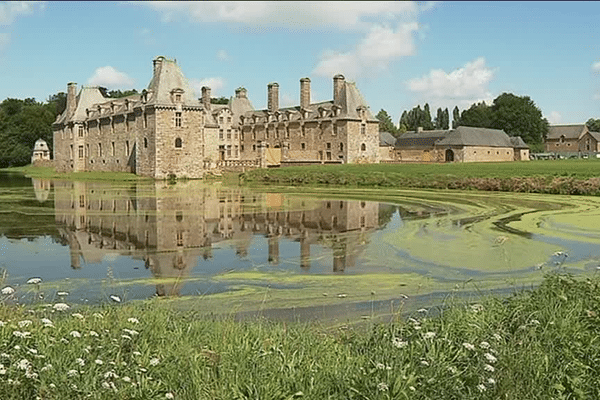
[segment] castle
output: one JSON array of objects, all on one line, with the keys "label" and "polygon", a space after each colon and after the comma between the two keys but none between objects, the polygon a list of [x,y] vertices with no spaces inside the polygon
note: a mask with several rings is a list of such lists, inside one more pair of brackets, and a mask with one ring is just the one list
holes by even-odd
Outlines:
[{"label": "castle", "polygon": [[246,89],[238,88],[227,104],[211,104],[211,89],[202,87],[201,99],[197,99],[176,61],[161,56],[153,59],[153,76],[146,90],[141,93],[117,99],[105,98],[97,87],[83,86],[77,95],[77,83],[68,83],[66,108],[53,125],[53,148],[55,169],[60,172],[95,171],[130,172],[155,179],[178,178],[201,178],[207,173],[231,169],[260,168],[277,166],[334,163],[376,163],[380,161],[378,120],[374,118],[356,86],[338,74],[333,79],[333,100],[316,103],[310,103],[310,78],[300,79],[300,104],[292,107],[279,108],[279,85],[273,82],[268,85],[268,108],[256,111],[248,98]]}]

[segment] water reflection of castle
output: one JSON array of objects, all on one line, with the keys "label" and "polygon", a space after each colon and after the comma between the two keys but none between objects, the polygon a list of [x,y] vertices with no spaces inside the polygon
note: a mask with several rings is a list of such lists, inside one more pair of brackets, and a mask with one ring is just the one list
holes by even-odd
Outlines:
[{"label": "water reflection of castle", "polygon": [[[123,184],[117,185],[99,183],[54,181],[55,219],[62,238],[70,247],[72,268],[80,268],[82,259],[85,263],[100,263],[106,254],[115,253],[142,260],[157,278],[185,278],[198,263],[200,257],[211,258],[213,245],[221,242],[234,248],[239,257],[247,256],[254,234],[267,237],[268,249],[264,259],[271,264],[279,265],[279,246],[281,238],[300,243],[299,266],[307,271],[311,266],[311,245],[317,244],[332,250],[333,272],[341,272],[355,264],[356,259],[368,241],[368,234],[379,226],[379,202],[333,200],[317,200],[281,194],[251,192],[243,188],[227,188],[217,184],[209,185],[196,181],[182,182],[172,185],[162,182]],[[159,295],[177,294],[182,283],[159,285],[157,291]]]}]

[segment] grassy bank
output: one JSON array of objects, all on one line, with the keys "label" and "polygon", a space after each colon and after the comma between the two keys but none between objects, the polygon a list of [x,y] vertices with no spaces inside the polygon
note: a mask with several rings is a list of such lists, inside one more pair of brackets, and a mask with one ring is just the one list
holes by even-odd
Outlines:
[{"label": "grassy bank", "polygon": [[390,323],[331,330],[317,325],[286,324],[259,320],[244,322],[165,310],[161,301],[101,307],[70,307],[61,305],[26,307],[0,305],[0,399],[163,399],[167,398],[184,399],[391,399],[498,399],[600,398],[600,378],[596,372],[600,359],[600,310],[600,279],[574,279],[568,276],[548,275],[540,287],[530,292],[519,293],[508,299],[491,298],[478,304],[451,304],[436,317],[429,317],[426,309],[411,318]]},{"label": "grassy bank", "polygon": [[128,181],[151,180],[148,178],[139,176],[132,173],[120,172],[84,172],[62,173],[58,173],[51,167],[36,167],[29,165],[22,167],[15,167],[0,169],[0,171],[9,172],[21,173],[29,177],[41,179],[79,180],[83,181],[87,180],[100,181]]},{"label": "grassy bank", "polygon": [[546,160],[542,161],[494,163],[411,164],[327,165],[251,170],[239,176],[242,182],[253,184],[267,184],[291,186],[312,185],[326,185],[368,187],[387,187],[478,190],[558,194],[600,195],[600,160]]}]

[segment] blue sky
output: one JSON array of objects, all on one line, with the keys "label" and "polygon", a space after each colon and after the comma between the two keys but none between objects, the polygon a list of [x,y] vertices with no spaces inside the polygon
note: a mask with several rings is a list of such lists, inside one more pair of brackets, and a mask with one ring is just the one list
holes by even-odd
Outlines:
[{"label": "blue sky", "polygon": [[201,86],[210,85],[214,96],[232,96],[237,87],[244,85],[255,108],[266,108],[267,83],[279,82],[281,106],[299,104],[299,78],[310,76],[313,102],[332,99],[332,77],[339,72],[355,82],[375,114],[383,107],[397,124],[403,110],[428,102],[434,114],[437,108],[459,106],[461,111],[477,101],[490,102],[503,92],[530,96],[551,123],[583,123],[590,118],[600,118],[600,2],[181,2],[164,2],[0,2],[0,99],[35,97],[39,102],[66,88],[68,82],[103,85],[111,89],[142,89],[148,86],[152,72],[152,59],[159,55],[175,58],[199,96]]}]

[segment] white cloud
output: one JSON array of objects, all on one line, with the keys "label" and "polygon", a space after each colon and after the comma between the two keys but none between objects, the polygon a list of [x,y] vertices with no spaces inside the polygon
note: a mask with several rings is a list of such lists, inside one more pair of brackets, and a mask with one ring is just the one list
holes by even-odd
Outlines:
[{"label": "white cloud", "polygon": [[492,101],[492,96],[489,90],[489,84],[494,77],[495,70],[486,66],[486,62],[484,58],[480,57],[449,73],[439,69],[433,69],[428,74],[418,78],[411,79],[407,83],[409,90],[417,94],[422,98],[427,99],[431,102],[447,103],[451,101],[460,106],[467,107],[476,102],[485,101],[489,105]]},{"label": "white cloud", "polygon": [[600,72],[600,61],[596,61],[596,62],[592,64],[592,71],[596,72]]},{"label": "white cloud", "polygon": [[154,2],[132,2],[135,4],[147,6],[163,14],[163,21],[168,22],[185,19],[200,23],[207,23],[222,22],[247,26],[274,26],[299,29],[313,29],[317,27],[348,29],[364,28],[370,26],[369,20],[376,19],[394,20],[400,15],[415,15],[419,10],[417,4],[413,2],[388,2],[384,1],[362,2],[331,2],[309,1],[302,2],[276,1],[234,2],[201,2],[158,1]]},{"label": "white cloud", "polygon": [[88,84],[93,85],[104,86],[110,89],[119,88],[130,88],[134,86],[134,80],[124,73],[117,70],[111,66],[107,66],[103,67],[100,67],[96,69],[92,77],[88,79]]},{"label": "white cloud", "polygon": [[560,124],[562,120],[562,117],[560,113],[556,111],[552,111],[548,117],[547,118],[550,124]]},{"label": "white cloud", "polygon": [[221,61],[227,61],[229,58],[229,56],[226,50],[222,49],[217,52],[217,59]]},{"label": "white cloud", "polygon": [[289,107],[297,105],[300,103],[299,99],[294,97],[287,93],[283,93],[281,96],[280,103],[280,107]]},{"label": "white cloud", "polygon": [[12,24],[17,18],[21,16],[25,16],[33,14],[37,9],[44,9],[46,2],[42,1],[30,1],[32,2],[24,1],[9,1],[0,3],[0,26],[7,26]]},{"label": "white cloud", "polygon": [[201,80],[193,79],[190,80],[190,84],[196,93],[201,94],[202,92],[202,87],[205,86],[209,87],[211,90],[211,97],[216,97],[219,93],[225,86],[226,82],[222,77],[209,77]]},{"label": "white cloud", "polygon": [[418,24],[414,22],[403,24],[396,29],[380,26],[372,26],[367,34],[352,51],[343,53],[329,50],[323,52],[318,63],[313,72],[318,75],[330,77],[338,73],[342,73],[353,79],[367,72],[371,73],[387,69],[392,61],[402,57],[413,55],[415,51],[413,33],[419,30]]}]

